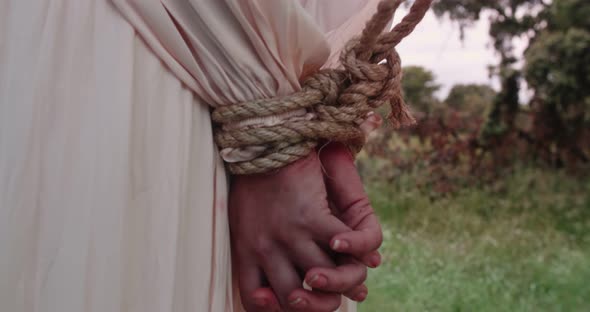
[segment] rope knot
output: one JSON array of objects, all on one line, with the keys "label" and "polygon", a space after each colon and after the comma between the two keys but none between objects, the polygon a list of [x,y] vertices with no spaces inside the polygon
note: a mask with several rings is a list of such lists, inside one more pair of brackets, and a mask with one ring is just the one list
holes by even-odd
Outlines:
[{"label": "rope knot", "polygon": [[321,92],[323,97],[321,104],[326,105],[335,105],[338,98],[339,94],[342,89],[347,77],[345,71],[339,70],[322,70],[311,76],[304,81],[303,84],[304,89],[309,89]]},{"label": "rope knot", "polygon": [[369,112],[385,104],[389,104],[391,108],[390,119],[395,127],[414,123],[413,119],[403,100],[401,86],[402,71],[400,57],[395,48],[400,41],[411,33],[424,16],[433,0],[416,0],[407,16],[389,32],[382,32],[403,0],[384,0],[379,4],[377,12],[367,24],[360,38],[350,40],[341,54],[340,61],[344,69],[328,69],[319,71],[305,80],[301,91],[282,97],[256,100],[217,108],[212,114],[213,121],[221,125],[238,122],[250,118],[272,116],[304,109],[316,116],[311,120],[288,120],[280,125],[265,127],[248,127],[236,130],[227,130],[222,127],[216,129],[215,140],[220,148],[246,148],[254,146],[264,151],[257,158],[241,162],[229,164],[230,171],[235,174],[249,174],[265,172],[282,167],[305,156],[321,141],[336,141],[345,143],[355,152],[361,151],[365,138],[359,127]]}]

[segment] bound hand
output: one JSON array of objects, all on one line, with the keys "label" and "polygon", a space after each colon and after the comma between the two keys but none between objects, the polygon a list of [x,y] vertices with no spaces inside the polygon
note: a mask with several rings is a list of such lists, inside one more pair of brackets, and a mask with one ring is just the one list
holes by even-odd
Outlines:
[{"label": "bound hand", "polygon": [[[352,232],[351,228],[347,226],[333,214],[328,204],[322,169],[317,154],[313,154],[274,173],[261,175],[237,176],[233,179],[230,197],[230,222],[232,237],[232,242],[242,301],[247,311],[274,311],[277,307],[277,301],[285,309],[296,311],[334,311],[340,304],[340,294],[344,293],[353,298],[366,294],[367,290],[363,283],[366,277],[366,266],[351,259],[343,259],[340,266],[336,266],[333,255],[327,251],[334,237]],[[322,278],[327,279],[322,287],[315,287],[338,292],[330,293],[304,290],[302,286],[302,273],[309,272],[313,268],[319,268]],[[323,279],[315,279],[311,284],[319,282],[324,283]],[[269,290],[269,285],[276,295],[277,300]],[[349,235],[342,239],[351,239]]]}]

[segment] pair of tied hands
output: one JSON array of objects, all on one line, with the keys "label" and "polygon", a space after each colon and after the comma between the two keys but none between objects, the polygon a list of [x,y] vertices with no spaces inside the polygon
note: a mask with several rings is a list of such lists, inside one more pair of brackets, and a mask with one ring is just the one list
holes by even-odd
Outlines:
[{"label": "pair of tied hands", "polygon": [[[364,284],[368,267],[376,267],[382,262],[378,250],[382,240],[381,228],[367,197],[348,148],[341,144],[332,143],[275,173],[261,175],[239,176],[233,178],[229,202],[233,255],[238,276],[241,299],[244,306],[248,312],[287,311],[335,311],[341,304],[341,294],[356,301],[363,301],[369,292]],[[308,291],[302,287],[303,281],[313,289]]]}]

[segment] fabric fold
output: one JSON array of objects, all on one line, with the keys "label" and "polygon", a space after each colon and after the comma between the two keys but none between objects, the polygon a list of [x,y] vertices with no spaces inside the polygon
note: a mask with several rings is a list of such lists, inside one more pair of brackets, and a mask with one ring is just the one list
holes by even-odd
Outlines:
[{"label": "fabric fold", "polygon": [[[223,164],[213,141],[209,106],[227,105],[258,98],[273,97],[298,90],[301,77],[324,66],[336,64],[330,62],[349,36],[359,31],[379,0],[43,0],[37,1],[7,0],[0,2],[0,220],[0,302],[3,311],[122,312],[242,312],[232,273],[227,204],[227,182]],[[340,311],[354,311],[354,304],[345,301]]]}]

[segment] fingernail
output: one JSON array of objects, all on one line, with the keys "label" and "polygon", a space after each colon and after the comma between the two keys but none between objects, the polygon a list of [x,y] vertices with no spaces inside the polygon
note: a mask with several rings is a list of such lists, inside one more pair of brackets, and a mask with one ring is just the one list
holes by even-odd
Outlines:
[{"label": "fingernail", "polygon": [[303,289],[308,290],[312,290],[313,287],[309,284],[307,280],[304,280],[303,283]]},{"label": "fingernail", "polygon": [[350,246],[350,245],[347,241],[343,240],[334,240],[333,244],[332,245],[332,249],[336,251],[343,251],[347,250]]},{"label": "fingernail", "polygon": [[267,300],[263,298],[255,298],[254,301],[256,306],[261,307],[266,307],[267,305]]},{"label": "fingernail", "polygon": [[381,259],[379,255],[377,254],[375,254],[370,257],[370,264],[372,268],[375,268],[379,266],[381,261]]},{"label": "fingernail", "polygon": [[361,294],[360,292],[357,296],[356,295],[354,300],[358,302],[361,302],[365,300],[367,296],[367,293],[365,292],[361,292]]},{"label": "fingernail", "polygon": [[302,308],[306,306],[307,305],[305,300],[299,297],[289,302],[289,305],[294,306],[292,307]]},{"label": "fingernail", "polygon": [[310,286],[313,286],[314,282],[317,281],[318,277],[319,277],[318,274],[314,274],[308,281],[305,282]]},{"label": "fingernail", "polygon": [[308,280],[307,284],[314,288],[321,288],[326,286],[327,284],[327,278],[320,274],[315,274]]}]

